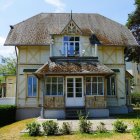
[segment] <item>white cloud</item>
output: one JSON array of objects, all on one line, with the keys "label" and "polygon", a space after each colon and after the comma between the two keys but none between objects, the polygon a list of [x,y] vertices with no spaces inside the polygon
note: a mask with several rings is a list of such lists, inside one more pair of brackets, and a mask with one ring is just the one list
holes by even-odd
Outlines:
[{"label": "white cloud", "polygon": [[0,3],[0,10],[4,11],[5,10],[11,6],[14,2],[16,0],[1,0]]},{"label": "white cloud", "polygon": [[64,12],[65,11],[65,7],[66,7],[65,3],[64,3],[60,0],[45,0],[45,2],[55,7],[55,12]]},{"label": "white cloud", "polygon": [[0,37],[0,55],[5,56],[3,57],[8,57],[14,54],[14,49],[15,51],[14,46],[3,46],[6,38],[2,37]]}]

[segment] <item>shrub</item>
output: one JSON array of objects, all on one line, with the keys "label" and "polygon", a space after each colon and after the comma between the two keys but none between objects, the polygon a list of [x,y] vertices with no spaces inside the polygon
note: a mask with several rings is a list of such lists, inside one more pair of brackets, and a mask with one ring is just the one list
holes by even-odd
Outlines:
[{"label": "shrub", "polygon": [[140,104],[140,93],[132,93],[131,96],[131,100],[132,104],[136,104],[134,105],[139,104]]},{"label": "shrub", "polygon": [[106,130],[105,125],[103,122],[99,122],[101,123],[97,126],[97,130],[99,133],[103,133],[107,132],[107,128]]},{"label": "shrub", "polygon": [[126,131],[127,127],[127,125],[125,125],[122,121],[118,120],[113,123],[114,129],[116,132],[124,133]]},{"label": "shrub", "polygon": [[55,122],[51,120],[50,121],[46,121],[42,123],[43,128],[45,135],[54,135],[58,133],[58,128],[59,130],[58,123]]},{"label": "shrub", "polygon": [[26,125],[28,127],[25,129],[29,130],[29,135],[32,136],[37,136],[41,134],[41,133],[40,129],[41,125],[35,122],[31,122],[33,123],[30,123]]},{"label": "shrub", "polygon": [[0,127],[11,123],[15,122],[16,107],[17,106],[11,105],[0,105]]},{"label": "shrub", "polygon": [[132,133],[134,137],[136,140],[140,140],[140,122],[136,122],[135,124],[134,122],[134,127],[132,131]]},{"label": "shrub", "polygon": [[92,123],[91,122],[87,120],[87,117],[79,115],[79,129],[80,133],[91,133],[91,129]]},{"label": "shrub", "polygon": [[71,127],[69,123],[67,122],[63,122],[62,127],[62,129],[60,130],[62,134],[67,135],[67,134],[71,134]]}]

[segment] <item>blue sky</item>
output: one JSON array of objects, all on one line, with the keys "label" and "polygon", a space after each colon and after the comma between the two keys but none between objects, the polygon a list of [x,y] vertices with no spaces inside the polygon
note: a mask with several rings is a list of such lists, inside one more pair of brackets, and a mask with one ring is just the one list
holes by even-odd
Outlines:
[{"label": "blue sky", "polygon": [[135,0],[0,0],[0,55],[7,56],[9,56],[9,54],[13,53],[13,47],[8,47],[3,46],[3,44],[7,35],[9,31],[10,30],[9,25],[13,25],[35,15],[40,13],[55,12],[65,12],[69,13],[71,10],[75,13],[98,13],[109,18],[118,22],[124,25],[127,22],[128,14],[135,10],[134,1]]}]

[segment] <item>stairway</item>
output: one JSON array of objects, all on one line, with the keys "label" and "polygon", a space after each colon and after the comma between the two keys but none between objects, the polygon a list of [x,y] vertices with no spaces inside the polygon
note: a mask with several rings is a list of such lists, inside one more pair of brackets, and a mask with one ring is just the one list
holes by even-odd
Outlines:
[{"label": "stairway", "polygon": [[85,116],[86,116],[86,111],[84,107],[67,107],[65,110],[66,115],[66,119],[78,119],[78,117],[79,113],[80,113]]}]

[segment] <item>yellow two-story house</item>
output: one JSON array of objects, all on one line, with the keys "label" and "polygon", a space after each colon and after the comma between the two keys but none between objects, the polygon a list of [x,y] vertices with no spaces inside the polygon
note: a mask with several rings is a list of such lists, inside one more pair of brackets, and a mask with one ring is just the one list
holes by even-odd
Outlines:
[{"label": "yellow two-story house", "polygon": [[[111,114],[117,114],[128,113],[130,102],[129,94],[125,88],[129,88],[129,82],[126,83],[126,69],[124,57],[124,51],[125,47],[138,45],[130,31],[124,26],[118,23],[98,14],[72,13],[41,13],[24,21],[12,26],[6,40],[5,45],[11,46],[15,46],[16,50],[18,63],[17,64],[17,86],[16,95],[17,115],[17,119],[21,119],[31,117],[40,116],[44,118],[73,118],[77,117],[77,113],[80,111],[85,115],[86,113],[90,117],[107,117]],[[128,71],[127,76],[129,77]]]}]

